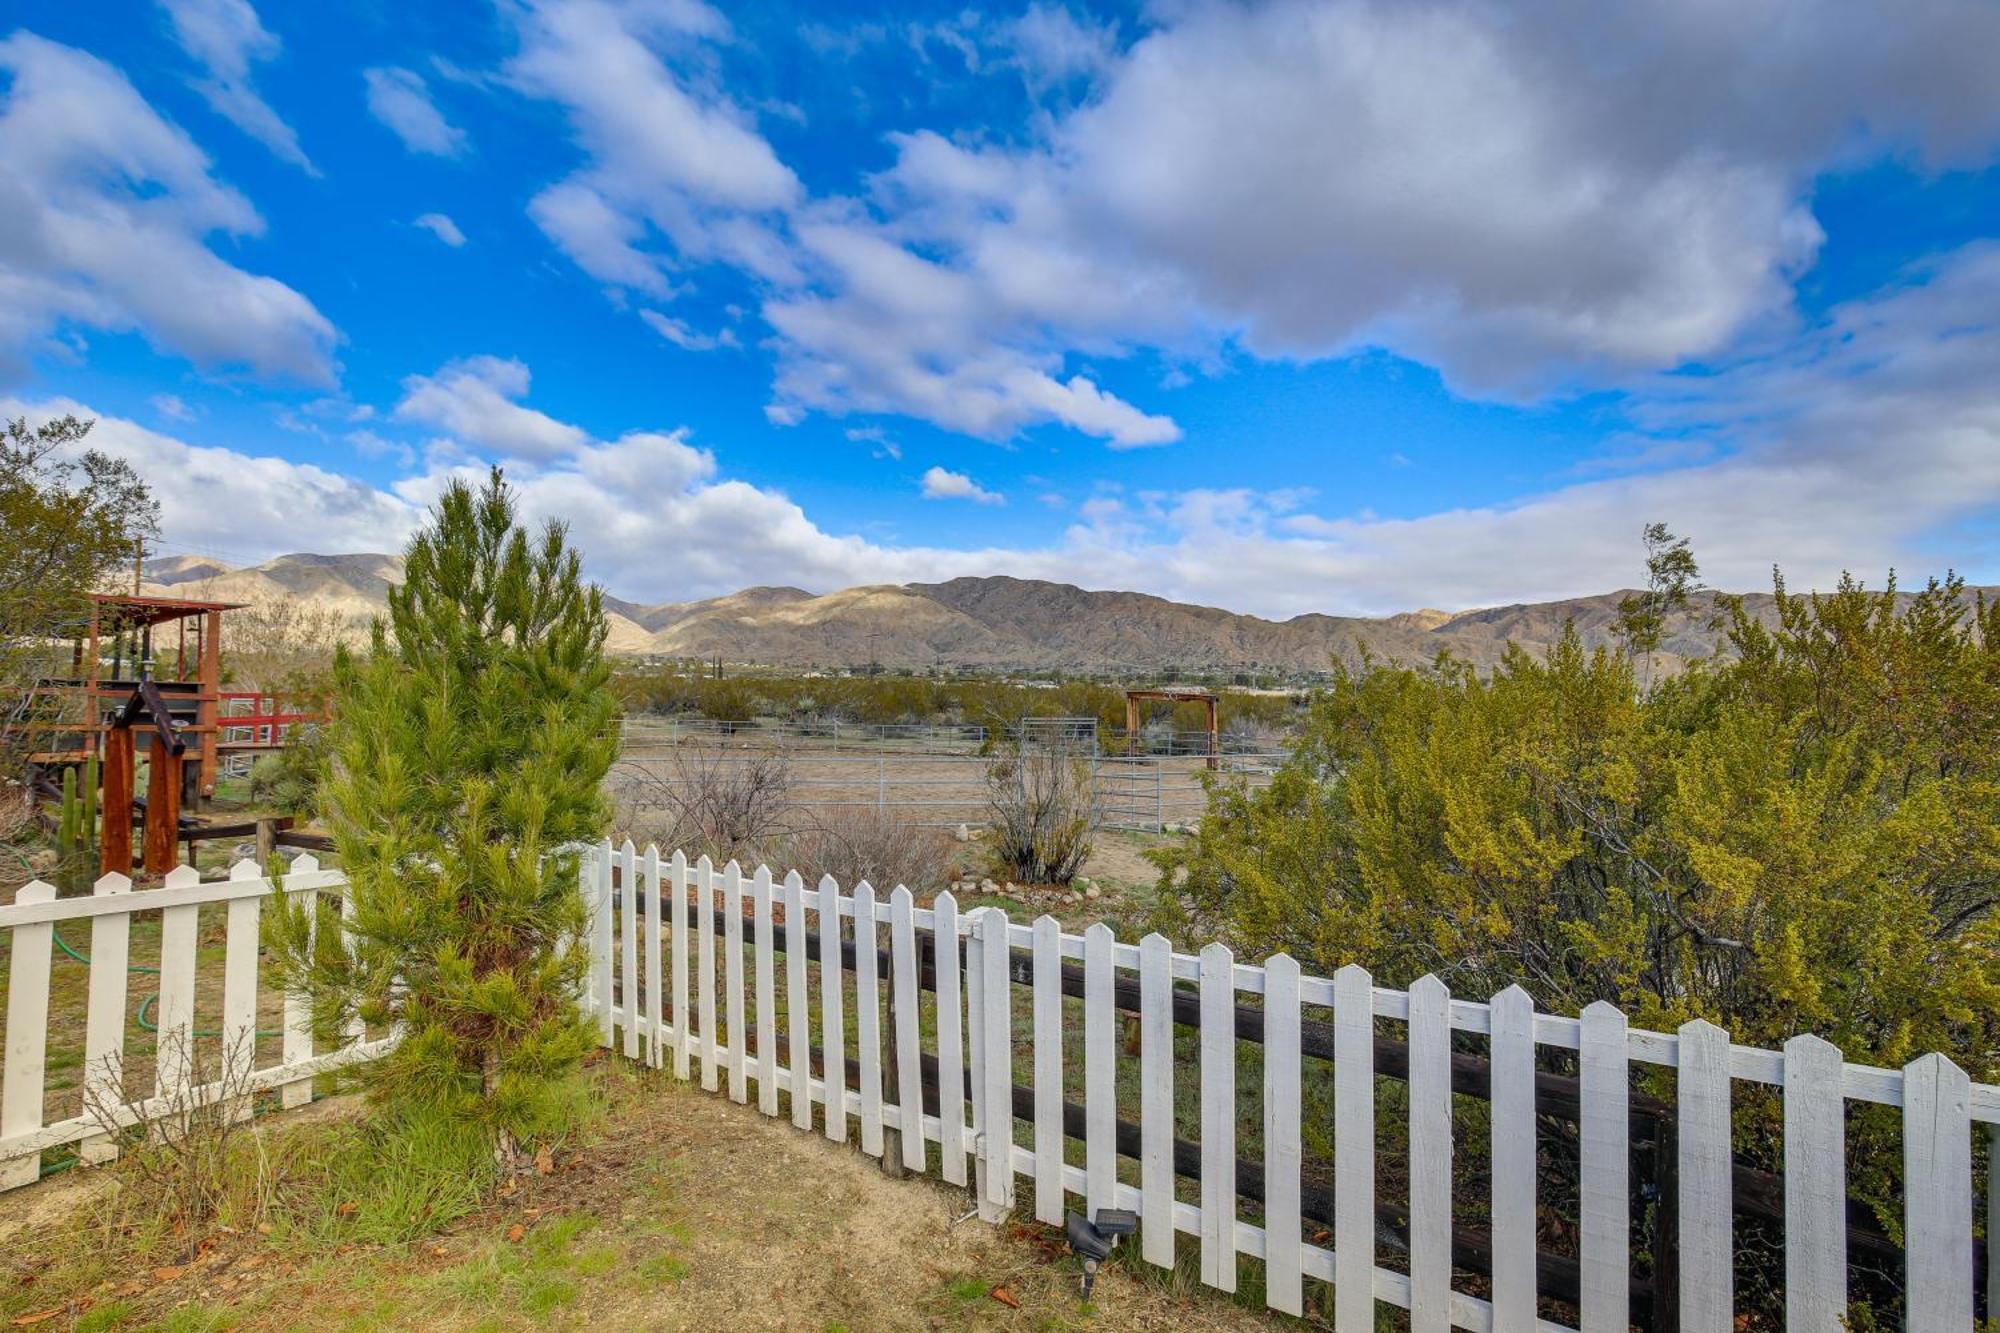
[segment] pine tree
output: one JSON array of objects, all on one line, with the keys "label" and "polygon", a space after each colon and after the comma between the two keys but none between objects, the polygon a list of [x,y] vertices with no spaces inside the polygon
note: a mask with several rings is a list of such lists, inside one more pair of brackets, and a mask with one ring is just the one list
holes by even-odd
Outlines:
[{"label": "pine tree", "polygon": [[497,469],[481,491],[453,482],[406,551],[406,583],[391,592],[388,623],[376,622],[367,654],[338,653],[330,766],[321,800],[354,898],[355,916],[345,925],[322,904],[316,925],[302,907],[277,913],[272,934],[281,982],[311,997],[315,1027],[331,1037],[357,1017],[371,1026],[399,1023],[403,1041],[365,1073],[377,1100],[398,1108],[438,1110],[481,1126],[503,1156],[559,1127],[590,1039],[574,1004],[586,965],[575,847],[600,835],[608,816],[601,785],[614,756],[616,705],[607,688],[601,590],[584,582],[562,525],[550,522],[534,540],[516,522],[513,498]]}]

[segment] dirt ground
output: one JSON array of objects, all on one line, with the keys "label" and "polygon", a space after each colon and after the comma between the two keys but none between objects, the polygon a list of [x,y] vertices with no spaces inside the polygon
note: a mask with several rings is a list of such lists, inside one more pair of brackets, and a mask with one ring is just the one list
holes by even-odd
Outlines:
[{"label": "dirt ground", "polygon": [[1251,1330],[1297,1323],[1238,1305],[1125,1253],[1105,1269],[1092,1306],[1078,1300],[1078,1270],[1055,1231],[1023,1220],[992,1227],[971,1217],[965,1191],[925,1178],[892,1179],[860,1151],[660,1075],[628,1073],[603,1062],[597,1074],[613,1086],[609,1116],[597,1140],[561,1159],[552,1175],[524,1177],[482,1211],[437,1235],[409,1246],[344,1245],[334,1254],[307,1255],[248,1232],[202,1237],[186,1263],[106,1276],[86,1293],[55,1290],[63,1250],[74,1245],[94,1192],[117,1187],[111,1171],[78,1172],[6,1196],[0,1239],[8,1256],[0,1318],[52,1328],[109,1329],[493,1330],[578,1327],[661,1330]]}]

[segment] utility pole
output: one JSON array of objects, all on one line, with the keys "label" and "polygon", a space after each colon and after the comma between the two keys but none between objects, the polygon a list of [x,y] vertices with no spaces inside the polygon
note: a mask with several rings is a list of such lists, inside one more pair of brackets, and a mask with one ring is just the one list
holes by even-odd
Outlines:
[{"label": "utility pole", "polygon": [[136,596],[140,595],[142,580],[144,545],[142,537],[135,542],[135,552],[132,595]]}]

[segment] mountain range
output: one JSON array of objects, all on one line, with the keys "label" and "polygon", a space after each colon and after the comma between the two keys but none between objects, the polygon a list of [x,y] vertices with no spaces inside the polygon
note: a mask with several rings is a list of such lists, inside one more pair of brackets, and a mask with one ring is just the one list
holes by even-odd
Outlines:
[{"label": "mountain range", "polygon": [[[625,656],[661,655],[799,668],[880,664],[889,668],[1155,672],[1169,667],[1194,672],[1258,670],[1289,674],[1324,669],[1335,656],[1353,662],[1365,650],[1380,658],[1409,662],[1432,660],[1441,650],[1488,668],[1512,641],[1532,650],[1549,646],[1570,622],[1588,646],[1611,642],[1623,590],[1572,599],[1453,612],[1424,609],[1376,619],[1311,613],[1277,621],[1132,592],[1092,591],[1065,584],[1008,577],[963,577],[940,583],[860,586],[818,595],[794,587],[756,587],[705,600],[647,605],[605,596],[608,651]],[[355,634],[386,609],[387,589],[402,578],[401,558],[382,554],[325,555],[293,554],[241,569],[191,555],[156,560],[148,570],[148,592],[247,603],[289,600],[332,609]],[[1713,596],[1702,593],[1687,612],[1669,617],[1657,665],[1668,670],[1714,649]],[[1773,598],[1764,592],[1746,597],[1749,610],[1770,616]]]}]

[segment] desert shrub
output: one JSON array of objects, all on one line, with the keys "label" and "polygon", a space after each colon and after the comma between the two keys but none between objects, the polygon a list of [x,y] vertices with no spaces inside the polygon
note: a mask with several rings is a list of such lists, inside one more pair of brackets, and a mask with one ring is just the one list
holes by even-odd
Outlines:
[{"label": "desert shrub", "polygon": [[299,727],[285,748],[258,758],[252,766],[249,779],[252,801],[282,813],[310,817],[317,813],[319,787],[325,776],[327,755],[326,732],[323,727],[309,725]]},{"label": "desert shrub", "polygon": [[991,835],[988,841],[997,869],[1009,879],[1036,884],[1068,884],[1081,870],[1091,851],[1095,793],[1090,758],[1060,746],[1013,746],[988,768],[988,789]]},{"label": "desert shrub", "polygon": [[937,892],[951,879],[955,842],[945,831],[902,822],[893,811],[868,808],[802,813],[803,828],[780,839],[759,857],[777,870],[796,869],[811,883],[822,875],[830,875],[847,889],[864,879],[882,890],[903,884],[916,893]]},{"label": "desert shrub", "polygon": [[793,778],[790,764],[782,752],[733,750],[680,747],[663,758],[620,764],[613,772],[615,835],[685,851],[691,858],[706,854],[718,862],[751,859],[793,829]]},{"label": "desert shrub", "polygon": [[[1164,924],[1196,942],[1219,935],[1253,958],[1284,950],[1321,975],[1354,961],[1395,987],[1435,971],[1459,994],[1479,998],[1519,982],[1544,1010],[1573,1014],[1597,999],[1615,1002],[1646,1027],[1669,1029],[1695,1016],[1726,1026],[1737,1041],[1769,1047],[1805,1031],[1830,1039],[1852,1060],[1894,1067],[1936,1049],[1985,1080],[2000,1066],[2000,612],[1950,578],[1907,597],[1845,581],[1830,595],[1791,596],[1780,581],[1772,625],[1728,604],[1728,654],[1645,688],[1637,652],[1586,651],[1569,631],[1543,656],[1512,649],[1489,677],[1448,659],[1425,669],[1377,665],[1336,672],[1288,760],[1264,791],[1219,785],[1195,839],[1159,853]],[[1857,1107],[1847,1127],[1851,1192],[1898,1234],[1900,1138],[1895,1114]],[[1735,1118],[1737,1151],[1766,1170],[1783,1165],[1777,1098],[1739,1092]],[[1774,1309],[1782,1266],[1748,1250],[1739,1293],[1747,1311]],[[1671,1099],[1671,1076],[1644,1069],[1640,1086]],[[1543,1170],[1567,1169],[1552,1147],[1570,1128],[1543,1139]],[[1893,1279],[1871,1296],[1891,1316]]]},{"label": "desert shrub", "polygon": [[1451,972],[1455,988],[1482,995],[1520,981],[1547,1007],[1570,1012],[1610,999],[1653,1026],[1704,1016],[1765,1045],[1814,1030],[1859,1059],[1894,1065],[1934,1048],[1990,1071],[2000,1037],[2000,727],[2000,609],[1969,601],[1955,579],[1903,599],[1846,582],[1831,596],[1780,596],[1774,627],[1735,609],[1727,634],[1732,653],[1642,691],[1628,656],[1584,649],[1570,632],[1543,657],[1512,650],[1489,678],[1459,663],[1337,671],[1291,757],[1264,792],[1220,790],[1196,840],[1164,855],[1174,885],[1206,923],[1257,953],[1283,949],[1326,970],[1358,960],[1398,986],[1427,971]]}]

